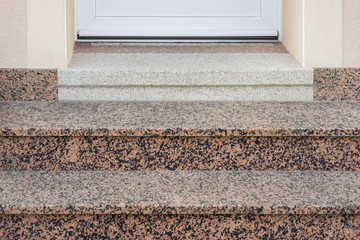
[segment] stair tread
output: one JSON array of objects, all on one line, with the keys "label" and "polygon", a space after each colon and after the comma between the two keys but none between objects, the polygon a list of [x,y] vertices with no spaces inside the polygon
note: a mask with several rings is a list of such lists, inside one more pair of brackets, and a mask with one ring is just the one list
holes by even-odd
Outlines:
[{"label": "stair tread", "polygon": [[293,57],[287,53],[184,53],[76,53],[68,69],[59,70],[59,86],[117,86],[130,85],[151,86],[199,86],[254,85],[313,85],[313,70],[301,68]]},{"label": "stair tread", "polygon": [[[274,53],[190,53],[75,53],[68,71],[77,70],[87,70],[91,71],[104,70],[133,71],[177,71],[175,72],[192,70],[201,71],[246,71],[257,70],[262,71],[288,69],[295,69],[300,70],[302,69],[291,55],[292,54]],[[309,67],[303,70],[311,70]]]},{"label": "stair tread", "polygon": [[0,102],[0,136],[360,136],[360,102],[355,102]]},{"label": "stair tread", "polygon": [[121,172],[107,171],[52,171],[48,172],[36,171],[2,171],[0,175],[0,214],[300,214],[360,214],[360,172],[305,171],[282,172],[250,171],[125,171]]}]

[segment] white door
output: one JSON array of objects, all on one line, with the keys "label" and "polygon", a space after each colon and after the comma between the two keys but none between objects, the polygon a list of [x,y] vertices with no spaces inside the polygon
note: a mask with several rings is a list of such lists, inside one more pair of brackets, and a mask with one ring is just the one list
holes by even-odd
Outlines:
[{"label": "white door", "polygon": [[141,37],[154,38],[192,38],[261,37],[278,37],[281,24],[281,0],[77,0],[77,33],[80,38],[83,37],[137,38]]}]

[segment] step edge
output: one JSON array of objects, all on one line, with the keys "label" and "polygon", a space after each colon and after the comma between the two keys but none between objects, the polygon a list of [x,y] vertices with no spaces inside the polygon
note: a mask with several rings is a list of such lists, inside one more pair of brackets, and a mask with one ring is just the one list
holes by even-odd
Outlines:
[{"label": "step edge", "polygon": [[16,206],[0,205],[0,215],[360,215],[360,205],[356,206],[251,206],[247,207],[241,206],[215,206],[211,207],[201,206],[184,206],[180,207],[174,206],[113,206],[109,205],[103,206],[78,206],[74,205],[54,206]]},{"label": "step edge", "polygon": [[283,85],[313,85],[313,71],[297,71],[285,71],[281,72],[277,71],[249,72],[219,72],[215,71],[211,72],[153,72],[109,71],[76,71],[59,73],[59,78],[58,82],[60,86],[86,85],[101,86],[127,85],[150,86],[162,85],[167,86],[232,86]]},{"label": "step edge", "polygon": [[232,130],[214,129],[203,130],[195,129],[186,129],[182,130],[176,129],[123,129],[119,130],[107,129],[38,129],[34,128],[24,129],[11,129],[7,128],[3,129],[0,128],[0,137],[53,137],[51,136],[64,137],[68,136],[75,137],[360,137],[360,129],[358,128],[342,130],[337,129],[321,130],[311,130],[313,129],[306,130],[302,129],[286,130],[281,129],[267,130],[242,130],[236,129]]},{"label": "step edge", "polygon": [[139,214],[143,215],[160,214],[170,215],[189,214],[221,215],[236,214],[260,214],[281,215],[288,214],[303,215],[360,214],[360,207],[359,172],[339,171],[334,172],[322,171],[177,171],[29,171],[0,171],[0,178],[0,214]]}]

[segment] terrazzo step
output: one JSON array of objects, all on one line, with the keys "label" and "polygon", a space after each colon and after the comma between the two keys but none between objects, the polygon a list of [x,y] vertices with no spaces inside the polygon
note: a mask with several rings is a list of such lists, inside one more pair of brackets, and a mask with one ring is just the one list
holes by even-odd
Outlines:
[{"label": "terrazzo step", "polygon": [[190,170],[356,170],[360,170],[360,103],[356,102],[221,102],[0,102],[0,170]]},{"label": "terrazzo step", "polygon": [[38,238],[66,239],[87,238],[106,239],[110,238],[133,239],[185,239],[234,238],[265,239],[284,238],[289,239],[338,238],[355,239],[360,237],[360,172],[337,172],[321,171],[313,172],[219,171],[130,171],[123,172],[105,171],[56,171],[52,172],[32,171],[1,171],[0,176],[0,235],[1,239]]},{"label": "terrazzo step", "polygon": [[205,46],[200,45],[194,46],[159,46],[154,50],[154,46],[134,46],[130,49],[122,47],[118,48],[111,48],[111,51],[103,51],[104,48],[94,52],[89,51],[76,52],[68,69],[59,70],[58,74],[59,88],[59,99],[63,100],[148,101],[313,101],[313,69],[302,69],[291,55],[284,50],[277,53],[242,52],[243,45],[228,45],[222,46],[215,45]]}]

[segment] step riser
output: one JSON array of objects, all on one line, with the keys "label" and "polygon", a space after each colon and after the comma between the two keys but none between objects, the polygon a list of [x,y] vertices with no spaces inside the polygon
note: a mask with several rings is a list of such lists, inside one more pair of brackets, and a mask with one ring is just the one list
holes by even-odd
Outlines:
[{"label": "step riser", "polygon": [[313,85],[313,70],[309,69],[287,70],[255,71],[205,71],[157,71],[141,71],[137,72],[133,71],[105,71],[81,71],[83,70],[73,71],[68,69],[66,70],[59,70],[58,75],[59,81],[59,85],[68,87],[75,86],[109,86],[125,86],[129,85],[144,86],[197,86],[208,87],[221,85],[222,86],[251,86],[266,85],[270,86],[285,85],[289,86],[296,85]]},{"label": "step riser", "polygon": [[335,170],[360,170],[360,138],[356,137],[0,137],[0,170]]},{"label": "step riser", "polygon": [[117,215],[5,215],[0,217],[0,238],[5,239],[48,239],[50,235],[52,239],[81,239],[85,238],[98,239],[199,239],[313,239],[360,239],[360,216],[343,216],[339,215],[333,216],[317,216],[307,215],[301,216],[287,215],[263,215],[201,216],[173,215],[169,216]]},{"label": "step riser", "polygon": [[114,87],[104,86],[106,87],[88,86],[75,87],[69,86],[59,86],[59,100],[84,101],[171,101],[313,101],[313,88],[310,84],[306,86],[259,86],[255,87],[239,86],[222,86],[218,87],[214,86],[206,87],[179,87],[157,86],[146,87],[142,86],[130,87]]}]

